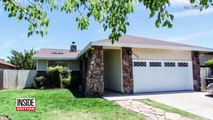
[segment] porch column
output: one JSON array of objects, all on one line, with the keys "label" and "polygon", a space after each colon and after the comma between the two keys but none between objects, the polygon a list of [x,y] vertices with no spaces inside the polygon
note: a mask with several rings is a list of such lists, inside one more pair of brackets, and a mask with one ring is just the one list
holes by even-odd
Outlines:
[{"label": "porch column", "polygon": [[86,53],[87,61],[88,59],[87,64],[86,76],[85,87],[85,95],[89,97],[99,97],[104,94],[104,78],[103,80],[104,74],[104,66],[103,57],[103,47],[93,47]]},{"label": "porch column", "polygon": [[122,63],[123,79],[123,93],[125,94],[129,94],[134,93],[133,76],[133,72],[132,57],[132,50],[133,49],[129,48],[124,47],[123,49],[122,47]]},{"label": "porch column", "polygon": [[196,91],[200,91],[201,90],[201,86],[200,71],[200,67],[199,52],[197,51],[192,51],[192,58],[193,72],[193,82],[194,90]]}]

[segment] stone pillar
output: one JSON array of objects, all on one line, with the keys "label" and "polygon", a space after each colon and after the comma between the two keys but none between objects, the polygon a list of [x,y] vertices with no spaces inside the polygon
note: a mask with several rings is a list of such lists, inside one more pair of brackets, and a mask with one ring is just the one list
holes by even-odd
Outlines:
[{"label": "stone pillar", "polygon": [[85,90],[85,95],[88,97],[99,97],[104,94],[104,78],[103,80],[104,74],[104,65],[103,58],[104,60],[103,53],[103,47],[92,47],[89,51],[86,56],[87,56],[88,60],[86,73]]},{"label": "stone pillar", "polygon": [[133,88],[134,90],[133,76],[133,72],[132,57],[132,49],[130,48],[122,48],[122,63],[123,79],[123,93],[126,94],[130,94],[134,93]]},{"label": "stone pillar", "polygon": [[193,82],[194,90],[196,91],[200,91],[201,89],[201,84],[200,71],[200,67],[199,52],[197,51],[192,51],[192,58],[193,72]]}]

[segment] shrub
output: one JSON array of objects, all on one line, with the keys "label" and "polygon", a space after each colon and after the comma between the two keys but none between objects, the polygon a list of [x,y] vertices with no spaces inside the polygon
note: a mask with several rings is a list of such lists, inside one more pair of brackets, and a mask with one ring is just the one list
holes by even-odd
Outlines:
[{"label": "shrub", "polygon": [[59,69],[58,65],[57,67],[49,67],[47,73],[48,74],[47,87],[51,87],[52,88],[53,87],[57,87],[58,89],[61,85],[60,82],[61,84],[60,78]]},{"label": "shrub", "polygon": [[69,77],[62,78],[62,82],[64,87],[67,88],[69,88],[71,84],[71,76],[67,76]]},{"label": "shrub", "polygon": [[213,59],[212,59],[205,61],[204,65],[205,64],[207,66],[211,67],[212,69],[213,65]]},{"label": "shrub", "polygon": [[[55,66],[57,67],[49,67],[48,69],[48,73],[47,71],[48,75],[48,83],[49,87],[55,87],[59,88],[63,86],[64,84],[63,80],[66,79],[65,81],[66,81],[65,83],[69,83],[67,82],[69,78],[70,80],[68,81],[71,81],[70,73],[69,68],[60,66]],[[67,84],[66,85],[66,87],[68,87]]]},{"label": "shrub", "polygon": [[44,82],[45,84],[46,78],[43,76],[36,76],[34,79],[36,83],[37,86],[40,87],[44,87]]},{"label": "shrub", "polygon": [[69,77],[70,76],[70,72],[69,68],[65,67],[60,67],[59,70],[60,75],[63,77]]}]

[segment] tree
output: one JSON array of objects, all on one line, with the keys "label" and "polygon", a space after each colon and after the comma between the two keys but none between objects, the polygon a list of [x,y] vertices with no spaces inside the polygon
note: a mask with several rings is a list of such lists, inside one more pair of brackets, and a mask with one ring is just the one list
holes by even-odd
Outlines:
[{"label": "tree", "polygon": [[[155,23],[156,27],[167,27],[171,28],[172,24],[171,22],[175,17],[166,10],[170,5],[170,0],[0,0],[3,4],[4,11],[8,11],[8,16],[16,18],[19,21],[24,20],[29,23],[28,30],[28,37],[34,34],[39,34],[42,36],[48,33],[47,27],[48,27],[50,21],[48,18],[47,11],[61,10],[62,12],[66,12],[67,14],[71,14],[76,12],[80,14],[76,19],[78,25],[78,29],[83,30],[88,29],[89,20],[93,17],[96,22],[103,25],[103,30],[110,29],[112,33],[108,36],[113,42],[118,40],[121,35],[126,33],[127,27],[129,24],[128,19],[128,15],[134,13],[134,4],[142,3],[146,8],[150,10],[150,18],[157,16],[156,22]],[[213,0],[189,0],[192,5],[197,8],[201,10],[206,9],[213,4]]]},{"label": "tree", "polygon": [[36,69],[36,63],[32,58],[32,56],[37,52],[33,49],[29,50],[24,50],[24,52],[23,53],[12,49],[11,52],[12,56],[8,57],[9,61],[9,63],[10,63],[16,66],[17,69],[33,70]]}]

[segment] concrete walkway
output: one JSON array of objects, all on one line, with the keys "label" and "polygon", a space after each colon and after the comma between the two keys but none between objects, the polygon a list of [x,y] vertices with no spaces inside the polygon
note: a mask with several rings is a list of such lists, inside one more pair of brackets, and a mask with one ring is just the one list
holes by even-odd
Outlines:
[{"label": "concrete walkway", "polygon": [[111,97],[109,93],[105,96],[104,97],[105,99],[114,101],[121,100],[128,100],[141,99],[145,99],[149,98],[150,99],[167,105],[183,110],[200,116],[206,118],[213,120],[213,95],[212,97],[209,93],[203,92],[195,92],[190,91],[186,92],[174,92],[158,93],[140,94],[128,95],[124,95],[117,93],[111,94]]},{"label": "concrete walkway", "polygon": [[175,113],[167,112],[163,110],[149,106],[143,103],[138,101],[129,100],[125,100],[123,101],[115,101],[116,103],[125,108],[131,110],[140,114],[146,117],[147,120],[192,120],[192,119],[184,117],[180,115]]}]

